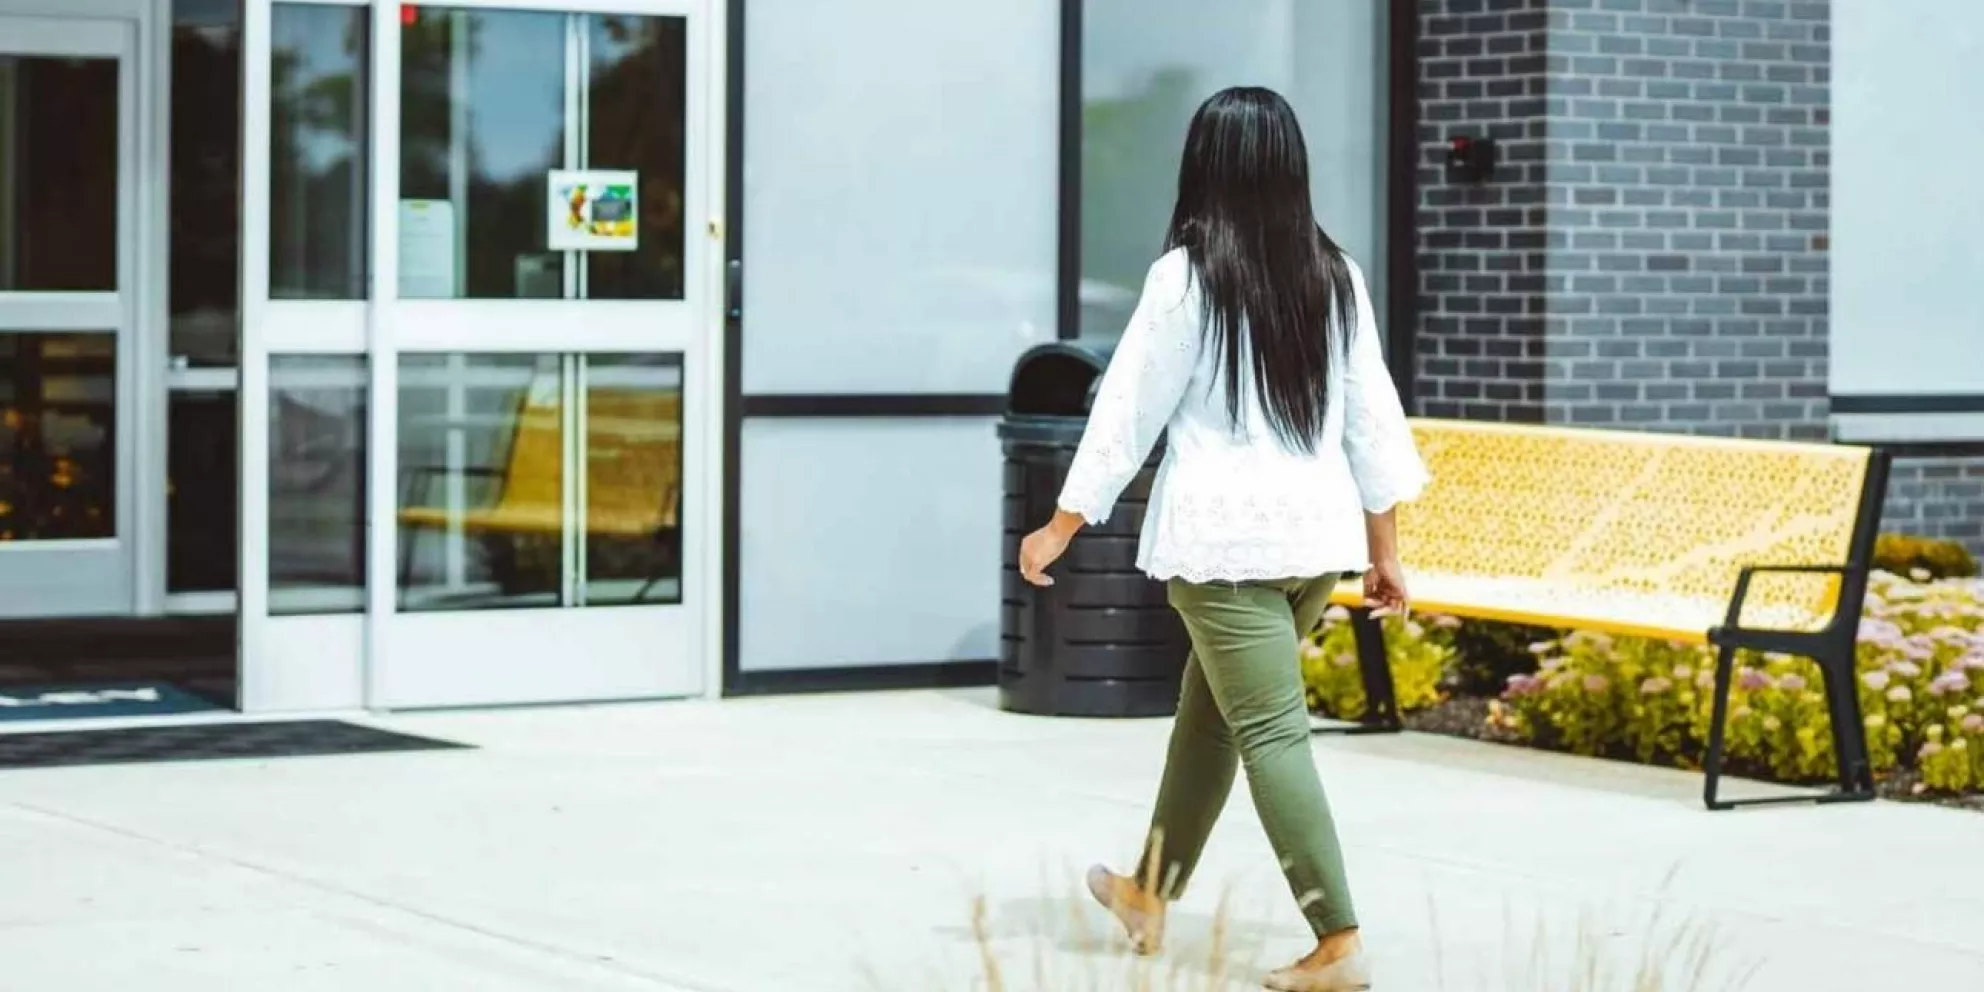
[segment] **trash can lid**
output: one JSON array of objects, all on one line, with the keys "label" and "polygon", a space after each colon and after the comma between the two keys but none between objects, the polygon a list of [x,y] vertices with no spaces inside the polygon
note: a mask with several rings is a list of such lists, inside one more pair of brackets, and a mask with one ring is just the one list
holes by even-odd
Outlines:
[{"label": "trash can lid", "polygon": [[1038,345],[1025,351],[1016,361],[1009,388],[1008,409],[1012,414],[1036,414],[1069,417],[1084,417],[1090,409],[1096,387],[1118,344],[1115,339],[1079,338]]}]

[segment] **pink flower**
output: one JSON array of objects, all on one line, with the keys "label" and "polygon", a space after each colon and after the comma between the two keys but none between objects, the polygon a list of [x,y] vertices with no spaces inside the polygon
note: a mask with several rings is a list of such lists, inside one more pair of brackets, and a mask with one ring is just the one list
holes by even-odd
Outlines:
[{"label": "pink flower", "polygon": [[1516,674],[1508,677],[1504,696],[1510,698],[1515,698],[1530,695],[1542,690],[1543,686],[1542,680],[1533,675],[1523,674]]},{"label": "pink flower", "polygon": [[1889,670],[1896,675],[1906,679],[1918,678],[1922,673],[1921,666],[1911,661],[1902,660],[1894,662],[1888,666]]},{"label": "pink flower", "polygon": [[1868,688],[1879,691],[1888,687],[1891,678],[1887,670],[1873,670],[1861,674],[1862,681]]},{"label": "pink flower", "polygon": [[1686,680],[1694,676],[1694,672],[1692,666],[1684,664],[1674,666],[1673,671],[1674,678]]},{"label": "pink flower", "polygon": [[1350,652],[1343,652],[1336,655],[1332,660],[1333,665],[1340,668],[1353,666],[1356,662],[1356,656]]},{"label": "pink flower", "polygon": [[1756,691],[1768,688],[1772,685],[1772,681],[1768,675],[1759,670],[1745,666],[1740,671],[1737,682],[1740,687],[1746,690]]},{"label": "pink flower", "polygon": [[1794,673],[1787,673],[1779,678],[1778,683],[1779,688],[1791,692],[1798,692],[1804,690],[1808,684],[1804,678]]},{"label": "pink flower", "polygon": [[1654,676],[1643,681],[1640,687],[1640,693],[1647,695],[1652,695],[1666,692],[1672,688],[1673,684],[1668,678]]},{"label": "pink flower", "polygon": [[1893,622],[1882,619],[1863,619],[1859,632],[1859,641],[1885,646],[1898,642],[1904,635],[1902,628]]},{"label": "pink flower", "polygon": [[1967,715],[1960,721],[1960,725],[1966,733],[1977,733],[1984,730],[1984,714],[1972,713]]},{"label": "pink flower", "polygon": [[1919,758],[1927,758],[1940,753],[1943,749],[1943,745],[1935,741],[1928,741],[1923,744],[1919,753]]},{"label": "pink flower", "polygon": [[1435,627],[1448,630],[1457,629],[1462,625],[1462,621],[1457,617],[1446,615],[1439,615],[1432,618],[1432,622]]},{"label": "pink flower", "polygon": [[1325,610],[1324,617],[1325,620],[1332,623],[1341,622],[1349,619],[1349,612],[1347,608],[1339,605],[1332,605]]},{"label": "pink flower", "polygon": [[1583,678],[1583,686],[1587,692],[1598,693],[1606,691],[1609,687],[1609,681],[1605,676],[1597,674],[1589,674]]},{"label": "pink flower", "polygon": [[1910,701],[1912,698],[1912,693],[1907,686],[1895,686],[1886,693],[1886,698],[1892,702],[1903,703]]},{"label": "pink flower", "polygon": [[1535,655],[1542,655],[1547,654],[1556,648],[1556,642],[1550,641],[1538,642],[1528,645],[1528,651]]},{"label": "pink flower", "polygon": [[1928,688],[1932,695],[1940,696],[1957,692],[1966,692],[1969,688],[1969,678],[1962,670],[1951,670],[1943,673],[1931,682]]}]

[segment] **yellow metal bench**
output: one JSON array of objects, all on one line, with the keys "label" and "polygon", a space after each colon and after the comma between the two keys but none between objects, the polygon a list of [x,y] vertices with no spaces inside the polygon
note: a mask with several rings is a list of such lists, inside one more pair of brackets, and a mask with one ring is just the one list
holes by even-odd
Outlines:
[{"label": "yellow metal bench", "polygon": [[[656,541],[656,562],[633,601],[640,602],[674,560],[672,538],[679,534],[681,450],[680,393],[596,388],[587,391],[584,449],[586,456],[582,538]],[[469,469],[465,474],[496,475],[498,491],[490,505],[452,512],[446,507],[411,505],[417,495],[410,491],[398,519],[409,531],[458,529],[469,534],[562,537],[565,518],[562,480],[564,457],[563,424],[566,407],[556,395],[526,398],[521,402],[501,473]],[[412,539],[402,540],[402,589],[408,588],[412,564]]]},{"label": "yellow metal bench", "polygon": [[[1885,488],[1887,456],[1869,448],[1416,419],[1413,432],[1434,479],[1423,498],[1399,511],[1401,550],[1416,610],[1470,618],[1593,630],[1715,646],[1719,649],[1704,799],[1713,810],[1739,804],[1718,799],[1725,719],[1735,652],[1749,648],[1811,657],[1823,671],[1839,769],[1839,788],[1818,799],[1868,799],[1874,794],[1854,673],[1854,645]],[[1359,584],[1345,582],[1333,599],[1353,609],[1369,706],[1361,731],[1392,731],[1401,727],[1379,626],[1363,611]]]}]

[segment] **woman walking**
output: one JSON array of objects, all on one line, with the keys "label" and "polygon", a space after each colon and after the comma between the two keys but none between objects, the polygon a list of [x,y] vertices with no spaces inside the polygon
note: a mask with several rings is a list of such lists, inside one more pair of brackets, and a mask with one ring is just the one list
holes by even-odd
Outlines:
[{"label": "woman walking", "polygon": [[1244,768],[1256,808],[1302,912],[1319,940],[1312,954],[1268,976],[1266,987],[1287,992],[1333,992],[1371,988],[1339,844],[1313,759],[1298,658],[1299,639],[1315,628],[1339,579],[1362,572],[1366,605],[1401,612],[1408,602],[1396,546],[1394,507],[1418,495],[1428,480],[1385,366],[1371,303],[1361,273],[1313,219],[1306,148],[1292,108],[1269,89],[1236,87],[1214,95],[1197,111],[1187,136],[1165,254],[1151,267],[1137,307],[1105,375],[1052,521],[1023,540],[1019,567],[1038,586],[1082,525],[1103,522],[1162,434],[1168,439],[1142,530],[1138,566],[1162,582],[1191,639],[1181,698],[1144,856],[1129,875],[1092,869],[1089,889],[1128,928],[1139,951],[1154,952],[1162,937],[1166,904],[1182,894],[1240,768]]}]

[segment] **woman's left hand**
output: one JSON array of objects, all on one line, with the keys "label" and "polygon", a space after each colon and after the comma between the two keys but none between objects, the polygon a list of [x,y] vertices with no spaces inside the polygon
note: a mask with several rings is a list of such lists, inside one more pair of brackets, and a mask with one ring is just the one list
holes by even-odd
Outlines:
[{"label": "woman's left hand", "polygon": [[1375,559],[1371,567],[1363,577],[1364,604],[1370,608],[1373,616],[1409,615],[1410,605],[1403,568],[1396,556],[1382,556]]}]

